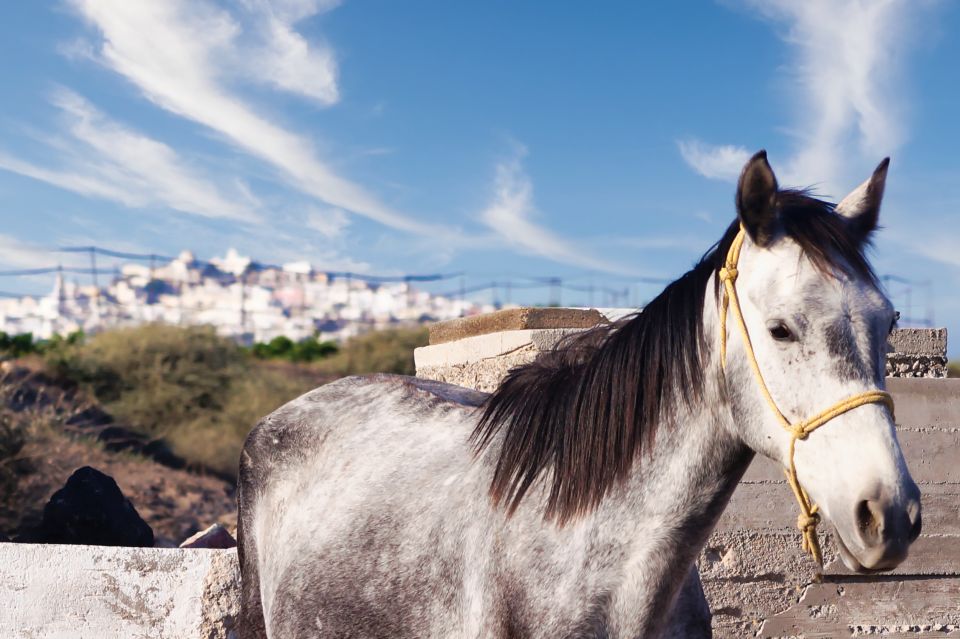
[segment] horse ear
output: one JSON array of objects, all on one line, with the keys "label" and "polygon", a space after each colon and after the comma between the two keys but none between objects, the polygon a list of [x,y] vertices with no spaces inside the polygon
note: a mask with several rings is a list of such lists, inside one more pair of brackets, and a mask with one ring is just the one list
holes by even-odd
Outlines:
[{"label": "horse ear", "polygon": [[760,150],[748,161],[743,170],[739,180],[736,198],[737,211],[741,223],[755,244],[762,247],[769,245],[772,239],[777,219],[776,203],[778,188],[777,180],[767,160],[766,150]]},{"label": "horse ear", "polygon": [[867,239],[877,226],[880,207],[884,192],[885,184],[889,163],[889,158],[885,158],[874,171],[870,178],[863,183],[843,199],[835,208],[836,212],[848,220],[848,227],[854,235],[861,242]]}]

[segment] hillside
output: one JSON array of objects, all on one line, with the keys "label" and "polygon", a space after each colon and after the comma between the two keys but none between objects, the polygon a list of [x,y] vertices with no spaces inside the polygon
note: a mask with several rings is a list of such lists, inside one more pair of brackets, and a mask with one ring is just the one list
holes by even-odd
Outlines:
[{"label": "hillside", "polygon": [[309,365],[280,360],[261,360],[205,328],[178,328],[158,325],[114,331],[72,344],[63,343],[42,353],[0,362],[0,533],[13,537],[38,523],[45,503],[76,469],[87,464],[113,477],[155,533],[158,545],[172,545],[217,521],[232,529],[236,521],[234,480],[240,448],[247,433],[260,417],[299,394],[343,375],[370,372],[412,373],[412,349],[425,341],[425,331],[397,331],[371,334],[355,339],[339,351]]}]

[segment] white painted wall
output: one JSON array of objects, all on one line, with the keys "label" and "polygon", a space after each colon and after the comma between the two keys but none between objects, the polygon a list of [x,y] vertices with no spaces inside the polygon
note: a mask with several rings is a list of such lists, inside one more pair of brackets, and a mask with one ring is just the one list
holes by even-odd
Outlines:
[{"label": "white painted wall", "polygon": [[186,639],[228,639],[234,636],[233,630],[239,609],[239,572],[235,550],[134,548],[0,543],[0,638],[10,639],[23,637],[33,639],[118,639],[141,638]]}]

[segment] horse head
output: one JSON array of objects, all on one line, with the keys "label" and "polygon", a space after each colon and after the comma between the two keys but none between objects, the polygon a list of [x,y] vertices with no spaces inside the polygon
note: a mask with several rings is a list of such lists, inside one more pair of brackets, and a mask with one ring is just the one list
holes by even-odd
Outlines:
[{"label": "horse head", "polygon": [[868,180],[835,206],[809,196],[805,191],[781,190],[763,151],[749,160],[741,175],[736,198],[740,228],[720,275],[722,300],[721,323],[726,350],[724,376],[738,435],[756,451],[782,464],[793,481],[802,513],[799,525],[809,531],[822,515],[834,524],[843,563],[858,572],[892,569],[902,562],[921,529],[920,493],[907,468],[896,434],[892,401],[884,391],[886,341],[897,320],[894,308],[881,289],[864,253],[877,224],[888,164],[885,159]]}]

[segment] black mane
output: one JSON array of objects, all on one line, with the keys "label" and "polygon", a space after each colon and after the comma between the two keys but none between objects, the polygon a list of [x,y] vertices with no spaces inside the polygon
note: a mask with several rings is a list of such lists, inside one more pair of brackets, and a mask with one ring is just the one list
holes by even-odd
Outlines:
[{"label": "black mane", "polygon": [[[678,400],[691,405],[703,399],[705,341],[702,316],[708,280],[721,268],[740,223],[734,220],[723,236],[691,270],[670,284],[636,315],[612,324],[602,325],[567,339],[529,364],[512,369],[484,406],[482,417],[471,437],[478,453],[488,447],[502,430],[502,443],[490,491],[495,503],[506,502],[508,513],[512,513],[541,474],[552,469],[552,481],[545,515],[561,523],[595,509],[608,489],[627,476],[640,451],[651,446],[659,423],[667,419]],[[877,282],[864,253],[864,242],[848,230],[846,220],[835,213],[833,205],[814,198],[804,191],[779,191],[777,199],[780,232],[796,241],[813,264],[825,274],[844,273]]]}]

